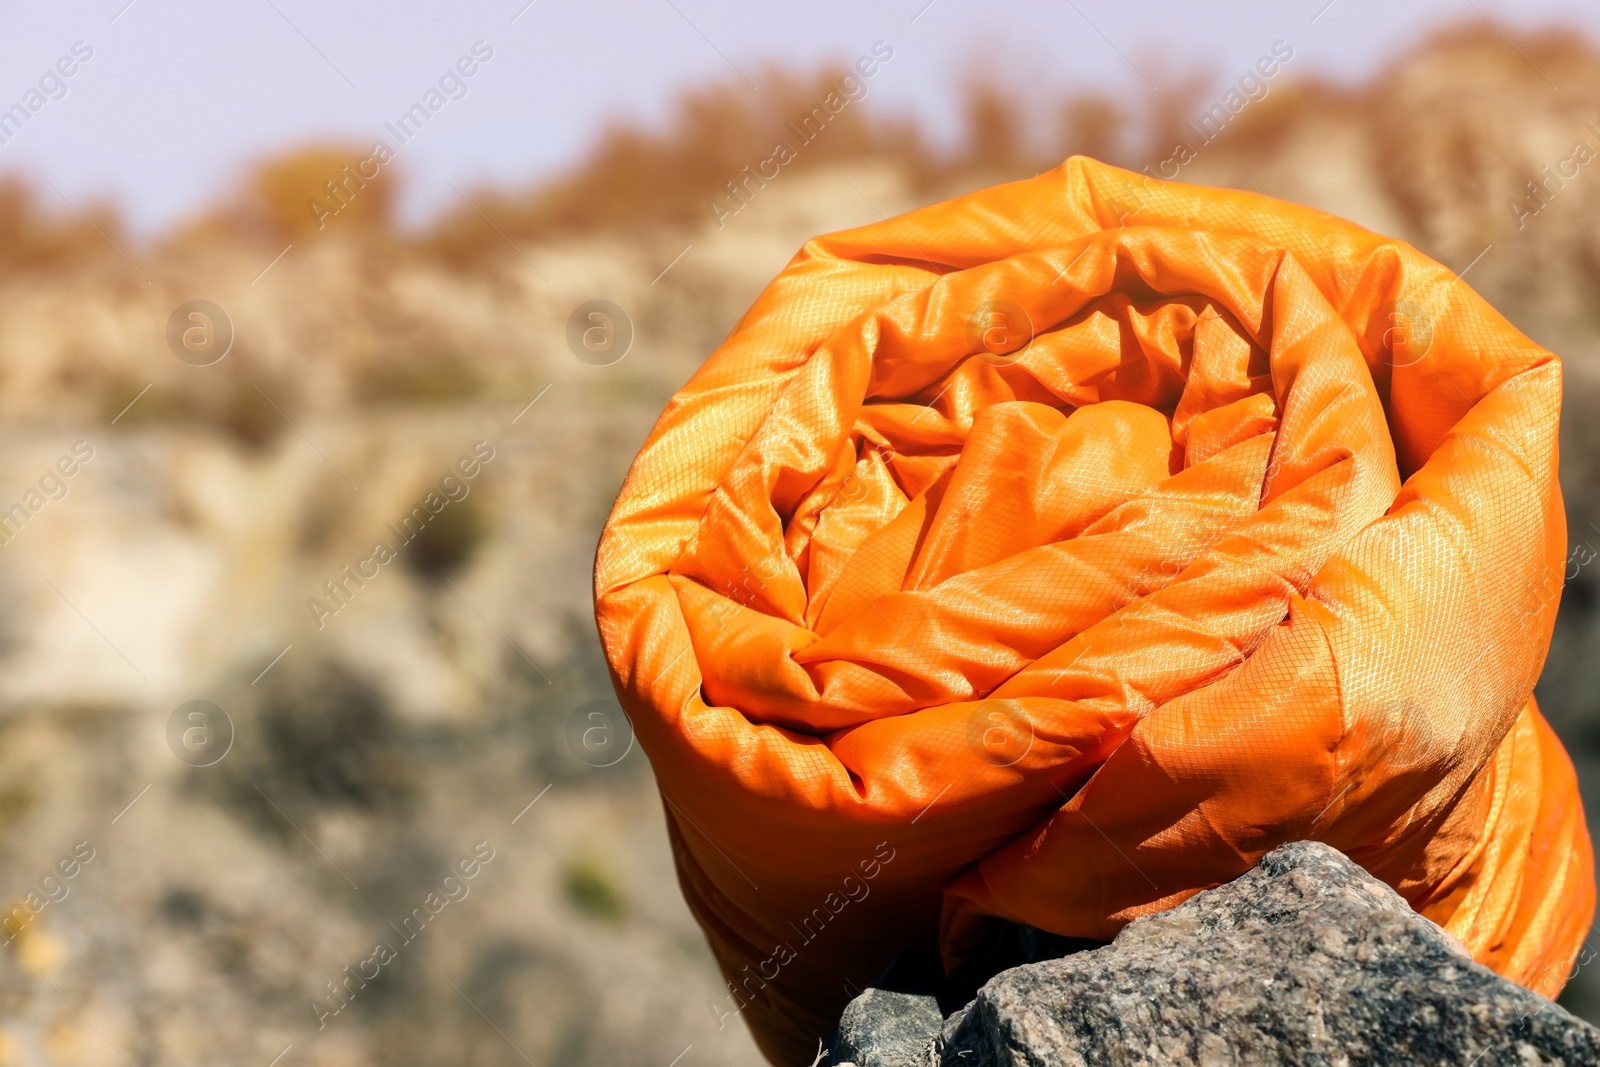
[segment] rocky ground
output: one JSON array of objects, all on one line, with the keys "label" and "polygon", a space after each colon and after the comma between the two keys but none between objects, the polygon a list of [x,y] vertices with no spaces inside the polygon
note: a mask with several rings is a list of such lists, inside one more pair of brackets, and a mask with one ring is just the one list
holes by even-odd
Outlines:
[{"label": "rocky ground", "polygon": [[[658,797],[645,759],[626,745],[596,754],[581,743],[595,701],[611,704],[590,616],[590,570],[599,529],[631,457],[667,398],[807,235],[873,213],[837,174],[825,195],[803,174],[771,195],[763,224],[692,237],[696,245],[654,289],[650,282],[684,245],[595,239],[530,249],[484,277],[462,277],[419,257],[368,278],[370,249],[335,238],[291,253],[257,284],[251,248],[146,263],[148,288],[128,268],[66,286],[24,276],[0,282],[12,311],[1,330],[4,491],[21,502],[63,456],[86,457],[0,550],[0,583],[13,607],[0,631],[0,904],[11,909],[81,841],[94,855],[0,957],[0,1063],[265,1063],[292,1044],[286,1064],[668,1064],[762,1062],[742,1027],[716,1025],[717,970],[677,891]],[[199,294],[223,307],[235,325],[235,350],[200,368],[173,358],[161,333],[172,307]],[[579,361],[564,341],[569,312],[597,294],[623,305],[636,330],[631,351],[609,367]],[[168,720],[191,699],[221,706],[235,737],[215,764],[195,767],[175,756]],[[433,490],[449,500],[420,537],[401,548],[393,530]],[[481,841],[495,856],[451,901],[440,880]],[[889,176],[865,170],[851,180],[893,211],[911,206]],[[383,539],[398,555],[358,587],[345,578]],[[402,923],[432,892],[448,901],[420,935]],[[377,942],[397,956],[365,982]]]}]

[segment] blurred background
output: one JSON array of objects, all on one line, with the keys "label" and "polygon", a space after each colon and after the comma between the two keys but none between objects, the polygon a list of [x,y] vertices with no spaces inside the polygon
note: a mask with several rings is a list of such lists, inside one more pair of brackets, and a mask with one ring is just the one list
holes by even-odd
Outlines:
[{"label": "blurred background", "polygon": [[[589,612],[592,551],[628,463],[661,408],[804,240],[1089,154],[1161,177],[1254,190],[1314,205],[1407,240],[1454,269],[1568,367],[1562,470],[1574,554],[1539,699],[1577,762],[1593,824],[1600,812],[1600,397],[1600,10],[1583,0],[1254,3],[1159,5],[928,2],[736,5],[718,0],[315,5],[308,0],[98,0],[0,11],[0,595],[0,858],[0,1064],[563,1065],[741,1067],[762,1062],[740,1025],[717,1026],[718,973],[679,897],[651,771],[615,715]],[[615,304],[598,351],[570,327],[581,304]],[[1583,969],[1563,1002],[1600,1022],[1600,979]]]}]

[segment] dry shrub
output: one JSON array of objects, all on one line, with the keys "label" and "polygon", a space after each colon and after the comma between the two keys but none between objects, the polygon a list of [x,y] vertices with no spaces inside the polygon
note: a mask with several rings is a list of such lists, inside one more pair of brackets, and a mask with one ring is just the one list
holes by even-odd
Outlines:
[{"label": "dry shrub", "polygon": [[671,120],[660,130],[621,120],[608,125],[584,160],[561,177],[521,190],[483,190],[471,196],[476,208],[465,206],[441,219],[428,240],[430,249],[452,262],[467,262],[505,250],[495,228],[513,239],[577,231],[639,226],[696,224],[712,217],[706,202],[725,191],[725,183],[739,178],[741,169],[768,159],[779,141],[797,146],[797,159],[788,167],[808,167],[827,161],[871,155],[891,155],[917,168],[929,157],[918,129],[909,123],[879,120],[860,102],[851,102],[829,120],[812,142],[802,145],[790,122],[800,123],[849,73],[844,67],[807,74],[771,69],[761,72],[759,94],[739,79],[687,91],[679,100]]},{"label": "dry shrub", "polygon": [[62,202],[60,211],[49,211],[38,192],[19,176],[2,176],[0,180],[0,273],[24,271],[52,271],[83,266],[89,262],[117,256],[110,242],[124,243],[123,227],[115,210],[104,202],[85,205],[81,216],[69,205]]},{"label": "dry shrub", "polygon": [[187,239],[242,238],[276,246],[331,229],[353,239],[393,233],[399,182],[393,163],[381,165],[369,149],[353,144],[318,144],[299,148],[259,162],[248,171],[238,191],[222,207],[187,225]]}]

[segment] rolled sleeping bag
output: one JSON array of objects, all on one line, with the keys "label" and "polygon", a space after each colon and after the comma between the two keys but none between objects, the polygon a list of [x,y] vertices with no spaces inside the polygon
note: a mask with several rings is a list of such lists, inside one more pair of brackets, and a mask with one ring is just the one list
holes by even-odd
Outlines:
[{"label": "rolled sleeping bag", "polygon": [[595,614],[616,691],[658,779],[682,888],[729,987],[711,1009],[722,1024],[742,1017],[774,1063],[809,1063],[848,999],[908,947],[939,953],[951,968],[978,951],[998,918],[1073,937],[1109,939],[1126,923],[1238,876],[1282,842],[1312,838],[1336,846],[1458,937],[1481,963],[1549,997],[1560,991],[1594,912],[1592,855],[1571,762],[1532,701],[1562,586],[1567,537],[1557,475],[1561,366],[1444,267],[1400,243],[1321,212],[1249,193],[1164,182],[1077,157],[1046,173],[808,242],[665,409],[632,466],[598,545]]}]

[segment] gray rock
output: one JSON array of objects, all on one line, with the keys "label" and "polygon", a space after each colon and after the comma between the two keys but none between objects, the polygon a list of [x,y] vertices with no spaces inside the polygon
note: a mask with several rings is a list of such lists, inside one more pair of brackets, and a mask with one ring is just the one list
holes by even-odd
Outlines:
[{"label": "gray rock", "polygon": [[1414,913],[1398,895],[1329,846],[1303,842],[1282,846],[1233,883],[1199,894],[1178,908],[1130,923],[1110,946],[1002,972],[982,987],[976,999],[947,1020],[935,1049],[944,1067],[1210,1067],[1272,1064],[1353,1067],[1366,1064],[1549,1067],[1600,1063],[1600,1030],[1473,962],[1450,934]]},{"label": "gray rock", "polygon": [[935,997],[871,988],[856,998],[847,1006],[834,1037],[827,1063],[836,1067],[929,1067],[929,1048],[939,1036],[944,1019]]}]

